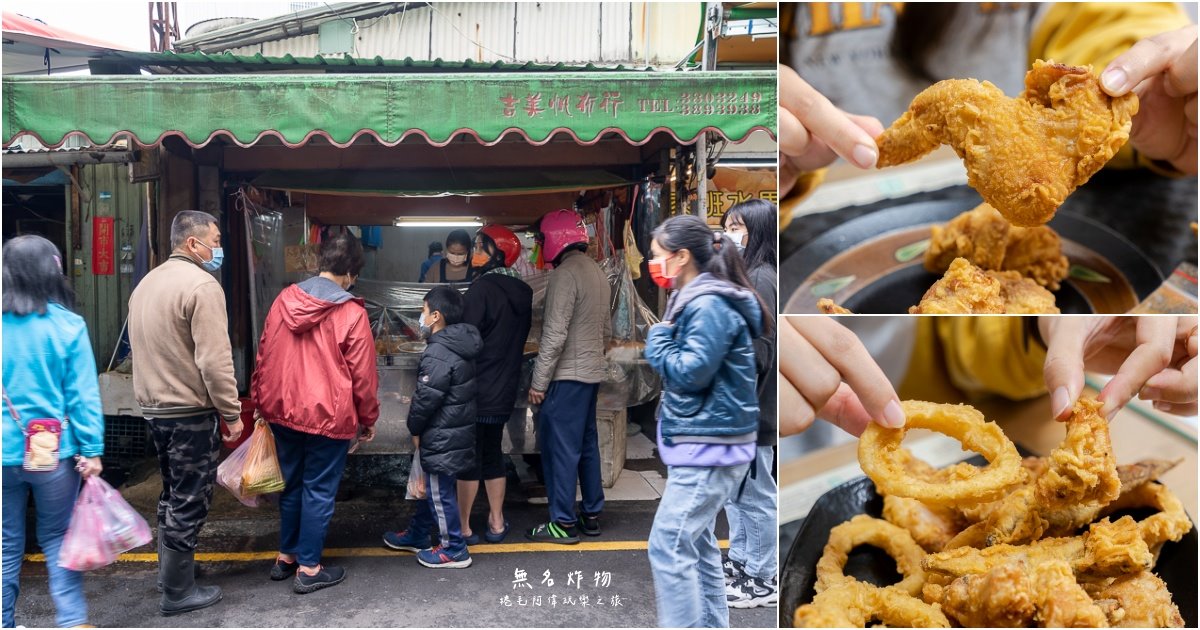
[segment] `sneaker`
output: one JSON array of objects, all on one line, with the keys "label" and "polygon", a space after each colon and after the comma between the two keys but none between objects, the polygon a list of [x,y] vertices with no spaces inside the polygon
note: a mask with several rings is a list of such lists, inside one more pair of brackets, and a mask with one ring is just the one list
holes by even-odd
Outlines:
[{"label": "sneaker", "polygon": [[573,525],[563,525],[550,521],[533,528],[526,532],[526,537],[530,540],[536,542],[545,542],[561,544],[577,544],[580,540],[577,534],[577,528]]},{"label": "sneaker", "polygon": [[745,566],[741,563],[727,556],[723,563],[723,569],[725,580],[727,586],[740,579],[746,576],[745,570]]},{"label": "sneaker", "polygon": [[392,549],[404,551],[409,551],[415,553],[432,547],[429,536],[417,536],[412,534],[410,530],[403,530],[396,532],[389,532],[384,535],[383,540],[386,546]]},{"label": "sneaker", "polygon": [[317,575],[308,575],[301,571],[297,571],[293,583],[293,591],[298,594],[305,594],[336,585],[345,580],[346,572],[342,567],[333,567],[319,566]]},{"label": "sneaker", "polygon": [[728,607],[736,608],[775,607],[778,601],[778,588],[773,584],[774,580],[770,581],[765,581],[755,577],[747,575],[726,587]]},{"label": "sneaker", "polygon": [[287,579],[297,572],[299,566],[298,562],[286,562],[277,558],[270,571],[270,579],[274,581],[281,581]]},{"label": "sneaker", "polygon": [[599,514],[593,515],[588,515],[585,513],[579,513],[577,520],[577,527],[584,535],[592,537],[601,536],[601,528],[599,518]]},{"label": "sneaker", "polygon": [[417,552],[417,560],[423,566],[430,568],[441,568],[456,569],[469,567],[472,563],[472,559],[467,550],[465,549],[456,556],[453,556],[447,553],[444,547],[439,546],[431,549],[424,550]]}]

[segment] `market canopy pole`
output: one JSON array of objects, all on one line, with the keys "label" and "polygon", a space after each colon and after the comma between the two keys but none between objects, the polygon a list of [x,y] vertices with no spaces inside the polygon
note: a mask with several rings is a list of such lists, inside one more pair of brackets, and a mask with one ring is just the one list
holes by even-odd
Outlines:
[{"label": "market canopy pole", "polygon": [[61,146],[69,135],[79,134],[99,145],[127,137],[140,146],[155,146],[173,134],[197,149],[218,138],[245,148],[271,136],[293,149],[318,136],[339,147],[350,146],[359,136],[370,135],[387,147],[415,135],[435,146],[444,146],[462,134],[492,146],[511,134],[539,146],[562,134],[585,146],[597,143],[607,134],[616,134],[635,146],[646,143],[657,133],[668,134],[681,144],[693,144],[707,131],[736,143],[758,129],[776,134],[776,73],[772,71],[691,72],[536,73],[425,75],[286,75],[3,77],[3,145],[7,147],[22,133],[32,134],[49,147]]}]

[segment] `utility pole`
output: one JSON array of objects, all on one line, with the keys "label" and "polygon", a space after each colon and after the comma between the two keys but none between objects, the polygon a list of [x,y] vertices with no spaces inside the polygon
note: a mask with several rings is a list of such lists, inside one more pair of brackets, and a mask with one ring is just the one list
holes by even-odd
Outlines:
[{"label": "utility pole", "polygon": [[149,26],[152,52],[164,52],[170,50],[174,42],[181,37],[178,21],[178,17],[175,2],[149,2]]}]

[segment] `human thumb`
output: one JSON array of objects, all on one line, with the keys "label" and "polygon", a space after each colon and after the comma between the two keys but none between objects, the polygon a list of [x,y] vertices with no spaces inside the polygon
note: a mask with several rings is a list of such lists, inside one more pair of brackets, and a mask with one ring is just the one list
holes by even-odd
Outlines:
[{"label": "human thumb", "polygon": [[1043,326],[1043,338],[1047,344],[1047,352],[1044,368],[1044,379],[1051,398],[1051,406],[1052,416],[1058,420],[1065,420],[1069,415],[1084,386],[1084,343],[1088,332],[1082,322],[1072,318],[1059,317],[1055,322]]}]

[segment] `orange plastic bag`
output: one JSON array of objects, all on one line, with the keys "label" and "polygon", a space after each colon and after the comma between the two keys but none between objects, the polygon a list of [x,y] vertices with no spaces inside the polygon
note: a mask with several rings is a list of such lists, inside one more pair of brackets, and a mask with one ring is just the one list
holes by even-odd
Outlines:
[{"label": "orange plastic bag", "polygon": [[279,464],[273,433],[265,420],[259,419],[256,423],[254,432],[250,439],[250,446],[246,456],[242,477],[242,496],[250,496],[284,491],[285,484]]}]

